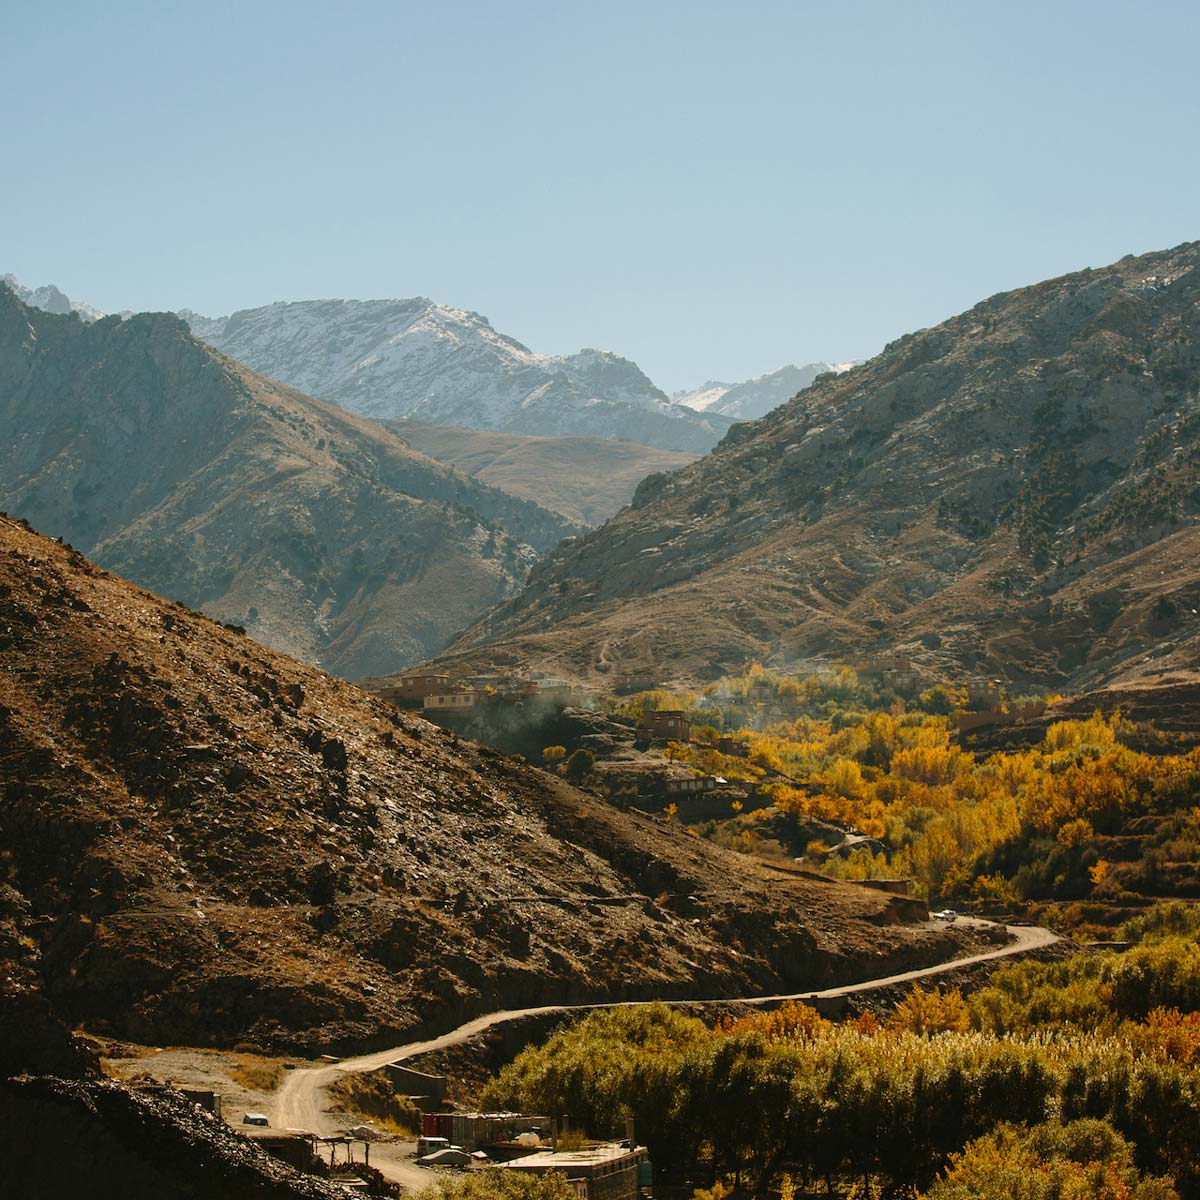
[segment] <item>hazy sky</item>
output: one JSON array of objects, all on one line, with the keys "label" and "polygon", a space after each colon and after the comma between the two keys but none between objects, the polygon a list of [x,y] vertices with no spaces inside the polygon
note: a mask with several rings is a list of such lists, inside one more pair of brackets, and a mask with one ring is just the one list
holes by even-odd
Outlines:
[{"label": "hazy sky", "polygon": [[424,295],[488,315],[496,327],[547,353],[598,345],[630,356],[668,390],[712,377],[737,380],[792,362],[869,356],[898,334],[936,322],[997,291],[1200,237],[1200,4],[1167,2],[885,3],[455,3],[56,2],[1,0],[0,267],[32,285],[47,282],[109,310],[189,307],[214,315],[279,299]]}]

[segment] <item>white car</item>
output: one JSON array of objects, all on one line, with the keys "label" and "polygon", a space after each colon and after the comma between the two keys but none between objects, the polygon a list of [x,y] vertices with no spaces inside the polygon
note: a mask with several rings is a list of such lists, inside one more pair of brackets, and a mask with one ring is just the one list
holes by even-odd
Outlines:
[{"label": "white car", "polygon": [[956,920],[959,915],[956,910],[950,909],[943,909],[931,914],[934,919],[952,922]]}]

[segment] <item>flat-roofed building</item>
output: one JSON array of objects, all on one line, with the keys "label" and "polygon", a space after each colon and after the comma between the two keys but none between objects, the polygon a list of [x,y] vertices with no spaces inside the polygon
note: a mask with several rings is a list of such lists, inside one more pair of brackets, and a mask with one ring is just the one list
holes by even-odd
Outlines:
[{"label": "flat-roofed building", "polygon": [[421,707],[426,697],[436,693],[445,693],[451,691],[451,680],[449,674],[435,673],[414,673],[401,675],[395,684],[381,690],[379,694],[386,701],[401,707]]},{"label": "flat-roofed building", "polygon": [[539,1152],[501,1165],[500,1169],[543,1175],[555,1171],[563,1173],[578,1193],[587,1200],[636,1200],[640,1181],[649,1175],[649,1158],[646,1148],[619,1144],[602,1144],[584,1150]]},{"label": "flat-roofed building", "polygon": [[690,738],[690,721],[684,710],[648,710],[643,713],[640,723],[640,728],[649,734],[650,738],[687,742]]}]

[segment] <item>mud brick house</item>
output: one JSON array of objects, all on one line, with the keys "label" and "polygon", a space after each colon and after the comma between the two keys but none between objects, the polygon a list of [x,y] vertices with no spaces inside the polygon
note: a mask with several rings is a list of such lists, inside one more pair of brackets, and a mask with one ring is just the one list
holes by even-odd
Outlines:
[{"label": "mud brick house", "polygon": [[690,739],[690,722],[684,710],[650,710],[643,713],[639,726],[652,739],[658,739],[685,742]]},{"label": "mud brick house", "polygon": [[968,705],[972,710],[986,712],[998,710],[1003,702],[1004,695],[1003,688],[999,681],[982,679],[976,679],[969,682],[966,689]]},{"label": "mud brick house", "polygon": [[899,695],[906,696],[914,694],[920,686],[920,676],[907,660],[899,659],[894,663],[886,667],[882,672],[882,680],[884,684]]},{"label": "mud brick house", "polygon": [[380,695],[384,700],[400,707],[420,708],[428,696],[441,693],[448,693],[451,689],[450,676],[446,674],[430,673],[402,675],[394,686],[381,690]]},{"label": "mud brick house", "polygon": [[460,690],[426,695],[423,701],[423,710],[467,710],[475,708],[482,701],[483,693],[475,690]]},{"label": "mud brick house", "polygon": [[523,692],[526,698],[557,707],[580,706],[587,705],[591,699],[591,693],[586,689],[567,680],[547,678],[530,681],[524,685]]}]

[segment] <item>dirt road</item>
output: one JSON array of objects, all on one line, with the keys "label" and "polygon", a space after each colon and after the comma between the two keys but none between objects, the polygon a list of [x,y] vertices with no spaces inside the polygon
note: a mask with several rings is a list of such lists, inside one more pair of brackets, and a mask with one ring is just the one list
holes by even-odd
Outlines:
[{"label": "dirt road", "polygon": [[[480,1032],[507,1021],[538,1014],[588,1010],[623,1006],[615,1004],[555,1005],[498,1012],[482,1016],[439,1037],[403,1045],[318,1068],[300,1069],[290,1072],[276,1094],[271,1120],[275,1128],[300,1128],[327,1136],[348,1123],[344,1116],[325,1112],[325,1090],[341,1073],[369,1071],[431,1051],[459,1044]],[[1010,942],[992,950],[895,975],[828,989],[793,994],[740,998],[743,1003],[760,1004],[843,996],[925,979],[967,966],[1028,951],[1054,943],[1059,938],[1041,927],[1007,926]],[[431,1179],[417,1167],[380,1161],[375,1164],[397,1182],[408,1184]],[[994,923],[960,916],[958,923],[983,928],[994,927]],[[695,1000],[687,1003],[728,1003],[730,998]]]}]

